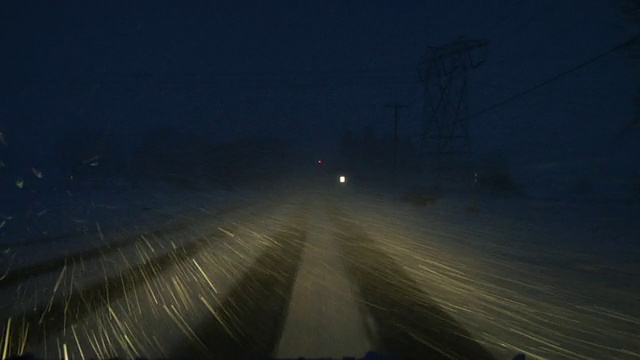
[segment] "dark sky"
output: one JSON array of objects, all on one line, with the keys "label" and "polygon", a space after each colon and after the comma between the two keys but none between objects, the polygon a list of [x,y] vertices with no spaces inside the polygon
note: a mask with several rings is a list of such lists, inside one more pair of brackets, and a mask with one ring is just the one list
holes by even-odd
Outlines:
[{"label": "dark sky", "polygon": [[[391,136],[393,115],[384,105],[395,100],[412,106],[402,114],[400,134],[416,139],[424,119],[422,87],[416,65],[428,46],[445,44],[462,35],[490,41],[485,65],[470,72],[469,107],[471,114],[532,86],[613,47],[633,34],[611,1],[445,0],[441,1],[122,1],[5,1],[0,4],[0,75],[3,79],[0,122],[9,141],[20,144],[35,157],[63,129],[90,123],[104,123],[130,142],[152,125],[173,124],[218,140],[257,134],[283,135],[309,145],[320,154],[334,149],[341,132],[348,128],[357,131],[369,123],[375,127],[379,135]],[[611,137],[632,117],[631,99],[637,78],[625,52],[616,53],[528,95],[468,121],[477,153],[495,151],[506,152],[524,176],[533,170],[578,163],[616,163],[625,169],[633,145],[612,143]]]}]

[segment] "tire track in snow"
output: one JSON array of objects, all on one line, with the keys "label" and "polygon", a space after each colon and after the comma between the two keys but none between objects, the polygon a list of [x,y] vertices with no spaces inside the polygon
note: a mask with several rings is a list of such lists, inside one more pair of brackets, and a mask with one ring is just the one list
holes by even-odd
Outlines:
[{"label": "tire track in snow", "polygon": [[269,358],[275,352],[284,327],[293,288],[300,264],[307,237],[307,210],[302,208],[286,226],[271,237],[274,243],[258,257],[253,265],[247,270],[217,307],[209,309],[211,315],[200,324],[193,327],[193,336],[188,338],[170,352],[170,358],[197,358],[242,359]]},{"label": "tire track in snow", "polygon": [[[138,245],[146,247],[146,238],[158,238],[187,229],[194,224],[203,220],[196,220],[184,221],[184,220],[155,230],[146,232],[140,232],[134,235],[127,236],[119,240],[113,240],[103,245],[98,246],[91,249],[66,256],[62,256],[51,259],[32,265],[8,270],[6,274],[0,281],[0,289],[7,288],[39,276],[62,270],[65,265],[76,262],[89,261],[114,253],[126,247]],[[236,207],[216,214],[214,219],[238,210]],[[26,246],[33,245],[31,242],[20,246]],[[51,242],[56,242],[60,240],[54,238]],[[75,238],[71,237],[64,240],[70,240]],[[44,241],[40,241],[37,243],[44,243]],[[74,239],[82,239],[78,237]]]},{"label": "tire track in snow", "polygon": [[493,355],[472,338],[469,332],[462,328],[460,324],[443,310],[440,306],[407,275],[400,264],[375,244],[360,225],[352,220],[336,207],[332,207],[332,216],[337,230],[336,237],[342,246],[348,270],[354,282],[360,290],[363,312],[368,312],[373,319],[372,332],[376,335],[378,342],[376,351],[399,356],[403,359],[493,359]]},{"label": "tire track in snow", "polygon": [[[124,268],[112,276],[106,276],[101,280],[80,288],[77,287],[73,274],[81,271],[81,265],[70,262],[74,257],[60,259],[62,266],[53,267],[54,263],[49,265],[48,272],[59,271],[55,285],[49,283],[53,288],[53,293],[49,301],[14,316],[0,319],[0,326],[4,326],[1,333],[6,335],[7,339],[0,339],[2,345],[14,351],[33,348],[40,344],[45,343],[47,338],[54,334],[63,332],[93,313],[126,296],[135,289],[150,285],[152,281],[173,268],[190,262],[197,253],[213,243],[229,237],[229,233],[225,228],[234,228],[233,223],[215,228],[208,234],[190,240],[187,244],[176,245],[173,249],[154,257],[152,252],[138,254],[145,259],[141,263]],[[107,254],[101,248],[89,252],[90,259]],[[122,247],[108,248],[111,252],[119,251]],[[35,267],[34,272],[44,271]],[[140,244],[145,244],[144,240],[138,240]],[[140,248],[146,248],[151,245],[147,244]],[[15,329],[11,333],[7,333],[11,328]],[[28,273],[21,273],[24,277]]]}]

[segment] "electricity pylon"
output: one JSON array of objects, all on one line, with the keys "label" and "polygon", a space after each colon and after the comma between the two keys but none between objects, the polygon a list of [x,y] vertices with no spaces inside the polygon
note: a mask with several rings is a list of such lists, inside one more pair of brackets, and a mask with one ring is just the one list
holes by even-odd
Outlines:
[{"label": "electricity pylon", "polygon": [[480,39],[473,39],[459,38],[451,43],[441,46],[430,47],[424,54],[420,61],[420,71],[421,79],[424,83],[424,91],[425,101],[424,106],[425,118],[423,132],[427,169],[436,170],[439,177],[445,172],[450,172],[466,160],[470,160],[471,147],[469,131],[465,120],[468,113],[468,86],[469,70],[476,68],[484,62],[488,41]]}]

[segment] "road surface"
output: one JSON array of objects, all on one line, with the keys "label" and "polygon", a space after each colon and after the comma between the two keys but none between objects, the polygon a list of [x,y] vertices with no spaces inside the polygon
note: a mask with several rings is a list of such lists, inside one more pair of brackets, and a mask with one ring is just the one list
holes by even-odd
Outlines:
[{"label": "road surface", "polygon": [[[1,357],[28,352],[43,358],[171,357],[221,359],[263,357],[292,358],[362,357],[368,350],[409,359],[508,359],[521,352],[537,358],[640,359],[640,299],[637,286],[599,286],[603,271],[586,272],[522,260],[531,250],[515,241],[516,250],[493,238],[506,229],[491,230],[451,223],[448,219],[463,219],[474,214],[453,214],[456,208],[419,208],[374,196],[319,188],[263,201],[220,215],[201,214],[187,221],[139,234],[125,234],[109,245],[7,271],[0,281],[2,299],[15,299],[2,305]],[[616,281],[630,284],[637,274],[617,272]],[[522,230],[509,229],[509,235]]]}]

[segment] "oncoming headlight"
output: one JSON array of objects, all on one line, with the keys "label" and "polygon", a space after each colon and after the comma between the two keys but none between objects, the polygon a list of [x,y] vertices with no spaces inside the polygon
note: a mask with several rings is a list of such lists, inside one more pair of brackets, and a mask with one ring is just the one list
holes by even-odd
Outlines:
[{"label": "oncoming headlight", "polygon": [[339,183],[346,183],[346,176],[341,175],[338,179]]}]

